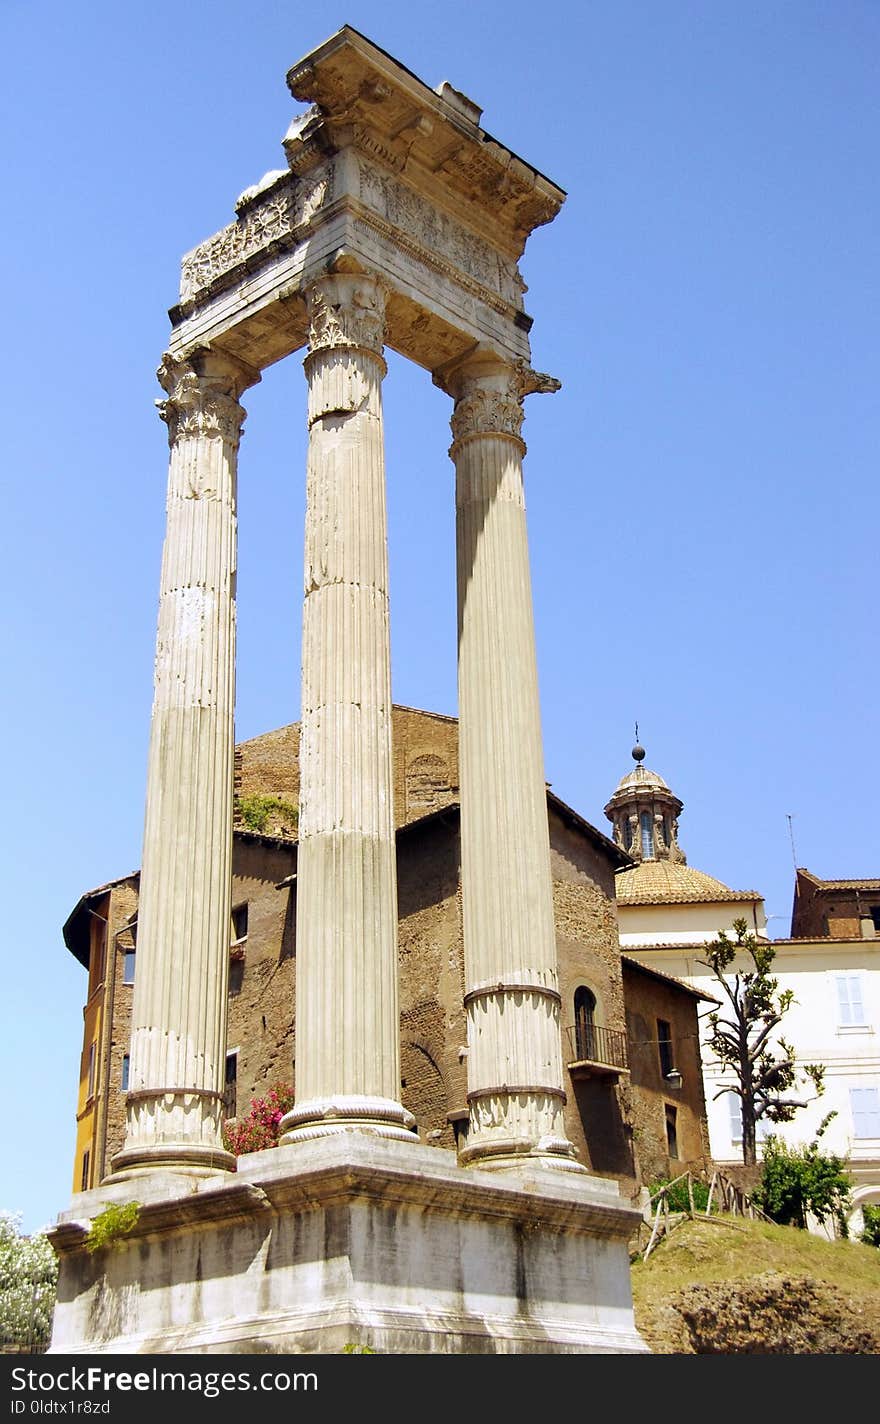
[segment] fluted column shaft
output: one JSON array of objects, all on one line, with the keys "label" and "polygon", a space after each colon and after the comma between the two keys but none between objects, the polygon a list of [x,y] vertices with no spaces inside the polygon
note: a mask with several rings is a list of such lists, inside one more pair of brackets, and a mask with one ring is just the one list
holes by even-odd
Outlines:
[{"label": "fluted column shaft", "polygon": [[306,361],[309,431],[302,666],[299,839],[297,889],[296,1104],[282,1123],[285,1143],[355,1126],[412,1141],[411,1118],[400,1105],[396,869],[392,792],[390,651],[384,457],[381,387],[383,377],[384,291],[373,278],[342,273],[322,278],[309,290],[310,348]]},{"label": "fluted column shaft", "polygon": [[497,357],[478,353],[444,377],[442,383],[455,397],[451,454],[456,466],[457,550],[459,629],[459,716],[464,944],[467,991],[469,1136],[463,1160],[501,1166],[536,1157],[574,1169],[574,1151],[564,1134],[558,980],[547,815],[522,471],[522,375]]},{"label": "fluted column shaft", "polygon": [[230,927],[235,663],[236,490],[237,453],[244,411],[236,399],[245,385],[259,378],[219,356],[205,355],[194,365],[165,362],[159,376],[169,395],[159,410],[169,429],[170,456],[166,531],[162,565],[132,1019],[126,1141],[113,1163],[114,1174],[160,1167],[199,1169],[233,1168],[235,1158],[223,1150],[221,1140]]}]

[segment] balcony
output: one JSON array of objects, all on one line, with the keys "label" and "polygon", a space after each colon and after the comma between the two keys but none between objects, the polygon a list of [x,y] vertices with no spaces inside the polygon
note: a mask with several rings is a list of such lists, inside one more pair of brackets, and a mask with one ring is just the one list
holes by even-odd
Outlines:
[{"label": "balcony", "polygon": [[573,1080],[589,1078],[615,1081],[628,1072],[626,1041],[625,1033],[587,1023],[582,1022],[565,1028],[569,1058],[568,1071]]}]

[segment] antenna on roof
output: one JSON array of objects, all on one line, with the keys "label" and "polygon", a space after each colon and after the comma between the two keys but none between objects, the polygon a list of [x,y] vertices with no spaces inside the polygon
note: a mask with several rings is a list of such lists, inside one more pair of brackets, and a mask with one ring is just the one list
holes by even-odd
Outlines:
[{"label": "antenna on roof", "polygon": [[787,812],[787,819],[789,824],[789,828],[793,861],[795,870],[798,868],[793,831],[793,819],[791,814]]}]

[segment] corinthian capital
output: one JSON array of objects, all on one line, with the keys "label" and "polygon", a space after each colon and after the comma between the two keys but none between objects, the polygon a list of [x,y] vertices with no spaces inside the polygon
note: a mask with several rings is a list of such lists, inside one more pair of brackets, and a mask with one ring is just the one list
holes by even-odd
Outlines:
[{"label": "corinthian capital", "polygon": [[468,385],[462,395],[457,399],[451,421],[453,439],[457,442],[469,436],[482,435],[502,435],[519,439],[524,416],[521,397],[513,387],[494,389],[483,384],[472,383]]},{"label": "corinthian capital", "polygon": [[208,352],[186,363],[165,355],[157,373],[160,383],[167,392],[168,399],[156,402],[160,417],[168,426],[170,446],[182,439],[204,436],[219,438],[237,447],[246,413],[237,399],[245,387],[260,379],[258,375],[230,358]]},{"label": "corinthian capital", "polygon": [[306,292],[309,318],[309,351],[346,347],[370,351],[381,355],[384,338],[385,290],[378,280],[365,274],[353,273],[339,273],[321,277]]},{"label": "corinthian capital", "polygon": [[521,430],[524,417],[523,400],[525,395],[538,391],[551,391],[559,388],[559,382],[532,370],[523,363],[506,360],[490,349],[480,345],[463,357],[434,372],[433,381],[455,398],[455,406],[451,421],[454,443],[476,436],[504,436],[521,442]]}]

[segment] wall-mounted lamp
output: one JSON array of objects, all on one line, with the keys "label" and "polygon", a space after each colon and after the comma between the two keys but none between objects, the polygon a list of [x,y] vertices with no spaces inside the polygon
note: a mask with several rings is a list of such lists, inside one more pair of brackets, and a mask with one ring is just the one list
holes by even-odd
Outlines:
[{"label": "wall-mounted lamp", "polygon": [[671,1089],[676,1090],[681,1088],[683,1080],[681,1072],[676,1069],[671,1069],[665,1076],[665,1080]]}]

